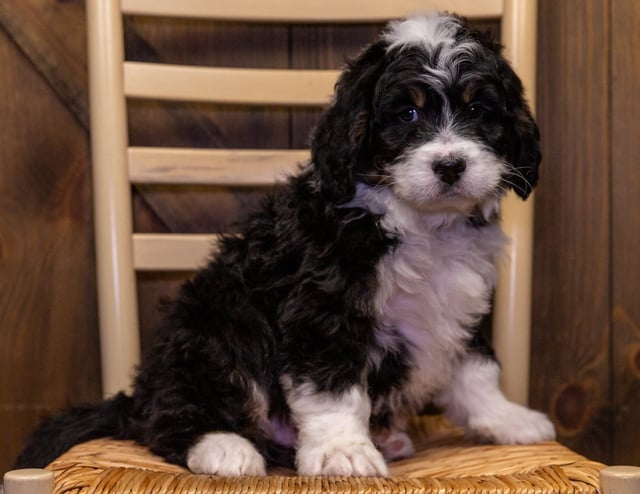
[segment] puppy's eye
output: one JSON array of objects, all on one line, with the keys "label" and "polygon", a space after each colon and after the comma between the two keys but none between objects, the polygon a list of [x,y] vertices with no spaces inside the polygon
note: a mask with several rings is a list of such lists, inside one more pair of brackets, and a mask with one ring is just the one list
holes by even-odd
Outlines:
[{"label": "puppy's eye", "polygon": [[484,105],[480,103],[471,103],[468,107],[467,111],[471,116],[476,117],[480,117],[484,115],[489,112],[489,109]]},{"label": "puppy's eye", "polygon": [[418,121],[419,117],[420,117],[420,113],[418,109],[414,107],[406,107],[396,114],[396,116],[399,121],[403,123],[412,123]]}]

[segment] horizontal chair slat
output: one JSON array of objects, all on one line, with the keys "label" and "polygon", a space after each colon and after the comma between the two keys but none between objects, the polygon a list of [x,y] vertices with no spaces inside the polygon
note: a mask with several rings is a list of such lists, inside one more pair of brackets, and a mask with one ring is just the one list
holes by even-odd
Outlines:
[{"label": "horizontal chair slat", "polygon": [[308,161],[310,154],[308,150],[269,150],[164,148],[150,147],[132,147],[128,149],[129,163],[129,175],[132,183],[141,184],[201,184],[235,186],[268,186],[284,180],[287,176],[296,172],[302,164]]},{"label": "horizontal chair slat", "polygon": [[323,106],[330,100],[339,72],[334,70],[247,69],[239,68],[199,67],[129,61],[124,63],[125,94],[130,97],[186,101],[198,101],[229,104],[256,105],[312,106]]},{"label": "horizontal chair slat", "polygon": [[122,0],[123,11],[128,14],[158,15],[182,17],[202,17],[230,21],[230,20],[292,23],[379,22],[411,12],[433,10],[446,10],[459,13],[472,18],[490,18],[502,16],[503,0],[477,0],[473,2],[457,0],[393,0],[372,4],[367,0],[311,0],[307,1],[293,0],[281,0],[277,2],[262,2],[254,0],[235,0],[231,2],[225,2],[210,0]]},{"label": "horizontal chair slat", "polygon": [[208,257],[215,248],[221,236],[208,234],[143,234],[137,233],[133,235],[134,268],[139,271],[193,271],[205,265]]}]

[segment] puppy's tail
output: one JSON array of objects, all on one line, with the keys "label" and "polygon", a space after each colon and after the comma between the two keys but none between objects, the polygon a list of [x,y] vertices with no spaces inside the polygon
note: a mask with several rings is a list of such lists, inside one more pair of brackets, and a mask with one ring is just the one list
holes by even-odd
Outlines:
[{"label": "puppy's tail", "polygon": [[73,446],[82,442],[103,437],[126,438],[128,434],[128,425],[133,405],[133,399],[122,392],[112,398],[93,405],[85,405],[74,407],[58,415],[47,418],[31,436],[16,461],[14,468],[42,468]]}]

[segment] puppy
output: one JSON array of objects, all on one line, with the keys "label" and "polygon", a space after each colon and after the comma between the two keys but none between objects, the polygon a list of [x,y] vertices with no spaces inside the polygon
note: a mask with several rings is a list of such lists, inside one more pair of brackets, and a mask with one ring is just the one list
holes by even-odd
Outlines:
[{"label": "puppy", "polygon": [[554,427],[544,415],[508,401],[498,388],[499,365],[477,326],[488,312],[497,269],[506,241],[498,223],[500,200],[510,188],[525,200],[538,181],[539,133],[523,95],[522,83],[502,56],[500,46],[469,28],[461,17],[439,13],[392,22],[376,41],[347,66],[337,83],[334,101],[321,118],[313,137],[311,161],[265,200],[263,206],[246,220],[239,237],[226,237],[208,265],[182,287],[137,374],[133,396],[121,394],[99,404],[75,408],[45,422],[26,447],[16,466],[41,466],[76,443],[101,436],[134,439],[171,462],[185,465],[195,473],[226,475],[264,475],[267,464],[292,461],[301,475],[387,475],[385,460],[411,455],[414,447],[405,431],[408,418],[429,403],[436,403],[452,421],[482,439],[504,444],[529,443],[554,438]]}]

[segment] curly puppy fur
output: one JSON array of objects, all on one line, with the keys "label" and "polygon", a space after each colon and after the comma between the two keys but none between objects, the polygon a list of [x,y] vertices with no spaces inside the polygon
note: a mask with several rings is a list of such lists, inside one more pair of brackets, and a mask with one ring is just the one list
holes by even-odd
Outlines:
[{"label": "curly puppy fur", "polygon": [[372,45],[347,66],[337,83],[334,100],[321,119],[312,138],[312,159],[243,223],[240,237],[226,237],[208,265],[182,287],[138,372],[131,397],[122,393],[100,404],[75,408],[45,422],[27,445],[16,466],[42,466],[77,442],[104,436],[134,439],[169,461],[188,466],[193,472],[226,475],[263,475],[269,463],[294,464],[302,475],[387,475],[386,460],[412,455],[413,447],[405,429],[407,418],[432,402],[473,435],[501,443],[524,443],[554,438],[553,426],[544,415],[508,401],[498,389],[499,365],[477,326],[489,309],[496,271],[506,241],[498,223],[500,199],[510,187],[524,200],[538,182],[539,133],[523,95],[522,85],[495,42],[472,30],[461,17],[438,12],[392,22]]}]

